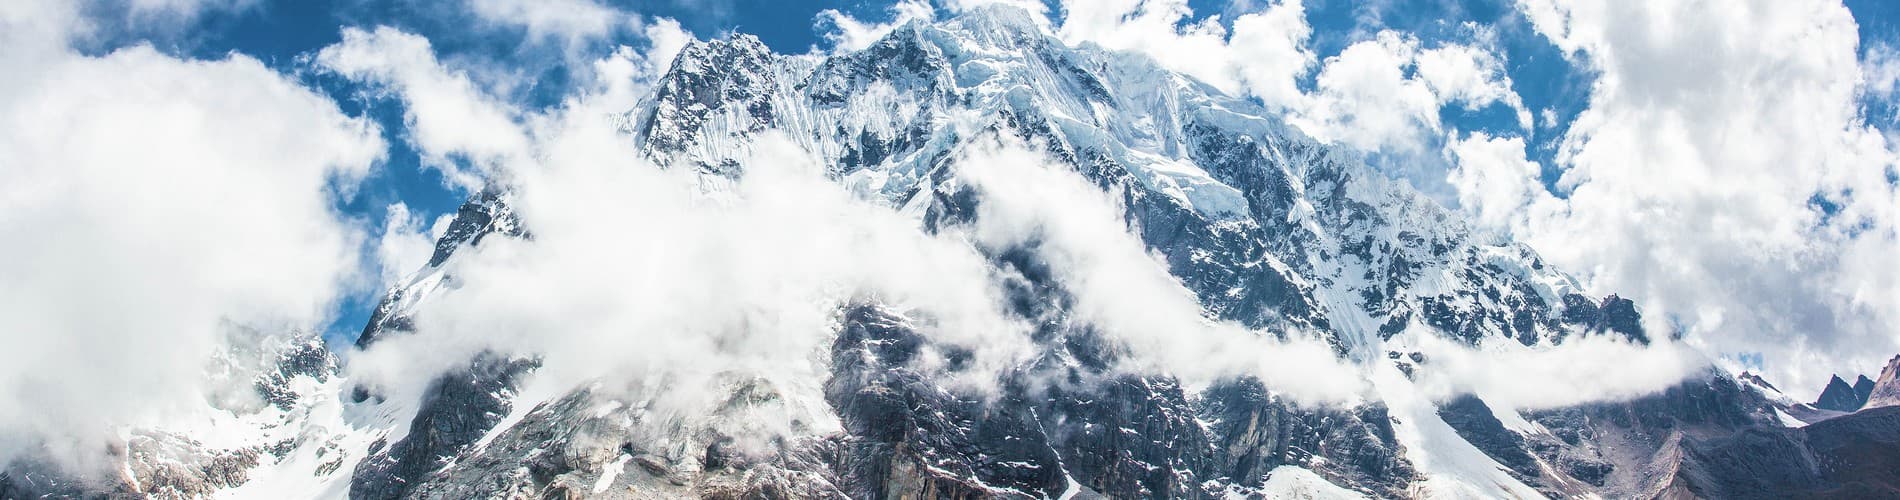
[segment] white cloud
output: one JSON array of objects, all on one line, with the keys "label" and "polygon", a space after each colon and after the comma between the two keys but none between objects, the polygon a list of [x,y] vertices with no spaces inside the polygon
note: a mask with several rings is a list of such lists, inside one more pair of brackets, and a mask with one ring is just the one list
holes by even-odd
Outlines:
[{"label": "white cloud", "polygon": [[254,6],[258,0],[129,0],[128,4],[133,11],[154,12],[165,12],[190,17],[209,10],[235,10]]},{"label": "white cloud", "polygon": [[1530,113],[1514,90],[1500,60],[1489,50],[1479,46],[1448,43],[1425,49],[1415,37],[1385,30],[1372,39],[1354,43],[1335,56],[1327,59],[1317,79],[1310,106],[1296,111],[1291,121],[1318,139],[1341,143],[1366,151],[1422,152],[1444,127],[1438,116],[1442,108],[1455,103],[1470,111],[1501,104],[1513,109],[1519,126],[1528,132],[1533,125]]},{"label": "white cloud", "polygon": [[[401,96],[408,138],[423,157],[425,165],[441,170],[448,181],[468,191],[478,189],[501,164],[518,161],[528,155],[529,139],[511,114],[511,109],[482,90],[462,72],[449,70],[438,62],[428,39],[387,27],[377,27],[373,32],[349,27],[342,32],[342,41],[320,50],[315,61],[324,68],[348,78],[381,86]],[[473,170],[462,167],[459,159],[473,164]]]},{"label": "white cloud", "polygon": [[[1109,1],[1065,1],[1059,34],[1067,44],[1093,43],[1109,49],[1145,53],[1165,68],[1192,76],[1232,95],[1253,95],[1269,107],[1286,111],[1289,121],[1316,138],[1367,151],[1393,151],[1414,155],[1426,151],[1430,142],[1441,135],[1440,109],[1455,104],[1472,111],[1499,104],[1512,108],[1519,126],[1528,132],[1534,124],[1531,113],[1521,102],[1501,61],[1488,46],[1495,35],[1476,25],[1466,26],[1472,43],[1445,43],[1425,48],[1417,38],[1389,30],[1355,43],[1319,64],[1308,44],[1313,33],[1300,0],[1279,1],[1233,19],[1231,35],[1216,15],[1195,22],[1185,0],[1117,0]],[[1317,67],[1320,71],[1312,89],[1302,89],[1299,81]]]},{"label": "white cloud", "polygon": [[239,12],[259,6],[258,0],[89,0],[70,2],[81,6],[92,19],[88,19],[86,24],[77,26],[82,32],[93,33],[102,25],[122,23],[124,27],[157,35],[169,36],[189,28],[199,17],[216,12]]},{"label": "white cloud", "polygon": [[1239,16],[1234,20],[1232,36],[1229,41],[1240,79],[1244,82],[1248,91],[1269,106],[1294,108],[1303,104],[1306,100],[1298,85],[1298,79],[1307,73],[1315,63],[1315,55],[1305,46],[1312,30],[1305,20],[1303,7],[1299,0],[1289,0],[1274,5],[1259,12]]},{"label": "white cloud", "polygon": [[[1847,9],[1831,1],[1668,2],[1546,1],[1519,2],[1537,30],[1598,74],[1587,108],[1573,122],[1558,155],[1566,198],[1557,210],[1525,212],[1520,234],[1559,266],[1585,274],[1599,288],[1641,298],[1651,319],[1666,327],[1671,316],[1688,328],[1693,341],[1720,355],[1766,352],[1766,374],[1794,394],[1815,391],[1832,371],[1871,371],[1900,347],[1891,326],[1900,323],[1900,270],[1894,186],[1887,178],[1895,159],[1887,139],[1861,121],[1856,102],[1864,92],[1881,93],[1880,68],[1866,68],[1856,59],[1857,29]],[[1810,202],[1818,196],[1839,208],[1830,215]]]},{"label": "white cloud", "polygon": [[1047,5],[1041,0],[940,0],[940,4],[946,9],[953,12],[963,12],[972,9],[992,5],[1001,5],[1021,9],[1034,15],[1036,19],[1046,25],[1048,9]]},{"label": "white cloud", "polygon": [[833,44],[833,51],[844,52],[860,50],[871,45],[898,27],[910,22],[920,20],[928,21],[934,17],[934,10],[928,2],[923,0],[904,0],[891,5],[888,10],[894,18],[889,23],[866,23],[835,9],[826,9],[818,14],[817,21],[820,26],[828,25],[829,29],[824,33],[824,37]]},{"label": "white cloud", "polygon": [[1295,82],[1310,69],[1315,57],[1305,45],[1311,28],[1305,23],[1303,5],[1299,0],[1280,1],[1260,11],[1236,17],[1231,37],[1217,15],[1190,23],[1192,11],[1185,0],[1114,0],[1106,1],[1062,1],[1063,19],[1058,33],[1067,44],[1090,42],[1112,50],[1127,50],[1148,54],[1165,68],[1194,77],[1233,95],[1252,92],[1271,106],[1297,107],[1303,100]]},{"label": "white cloud", "polygon": [[385,218],[375,251],[381,276],[379,289],[384,289],[405,275],[423,267],[432,255],[435,241],[441,234],[433,226],[442,226],[451,215],[446,213],[431,227],[423,227],[421,219],[412,213],[405,204],[398,202],[387,207]]},{"label": "white cloud", "polygon": [[646,47],[643,51],[627,45],[618,46],[613,52],[588,64],[592,70],[593,82],[575,96],[570,96],[569,101],[580,98],[590,101],[589,106],[599,108],[602,113],[618,113],[634,107],[656,81],[664,75],[679,52],[694,39],[693,35],[683,30],[677,21],[669,18],[657,18],[641,28]]},{"label": "white cloud", "polygon": [[1408,152],[1418,152],[1426,138],[1434,136],[1441,128],[1438,116],[1440,98],[1428,83],[1407,74],[1419,52],[1418,40],[1387,30],[1371,40],[1355,43],[1327,60],[1316,81],[1313,105],[1294,116],[1292,122],[1320,140],[1339,142],[1361,150],[1376,151],[1389,147]]},{"label": "white cloud", "polygon": [[[661,72],[682,46],[693,38],[674,18],[646,17],[599,0],[466,0],[458,2],[475,23],[474,27],[484,29],[483,38],[493,39],[494,35],[521,36],[521,42],[510,53],[499,55],[476,49],[439,54],[456,78],[468,80],[478,89],[503,101],[526,102],[552,90],[562,95],[602,90],[585,86],[604,77],[594,71],[623,69],[603,66],[603,58],[634,60],[637,73],[615,73],[615,77],[632,78],[628,88],[642,88]],[[555,81],[543,77],[555,71],[565,77]],[[553,90],[550,85],[566,87]]]},{"label": "white cloud", "polygon": [[1545,189],[1540,179],[1540,165],[1526,159],[1524,139],[1517,137],[1494,137],[1481,133],[1473,133],[1466,137],[1450,139],[1446,148],[1454,168],[1448,172],[1448,181],[1456,191],[1460,205],[1481,226],[1507,230],[1527,219],[1526,210],[1552,210],[1557,202]]},{"label": "white cloud", "polygon": [[[0,168],[0,261],[0,350],[9,357],[0,367],[0,462],[43,443],[54,457],[75,463],[101,457],[116,425],[152,424],[207,410],[207,367],[215,350],[228,337],[307,330],[322,326],[341,287],[356,277],[363,231],[330,209],[337,189],[349,189],[382,155],[383,145],[373,124],[344,114],[329,100],[244,55],[217,60],[180,60],[140,45],[93,57],[65,48],[65,28],[37,15],[51,13],[10,1],[0,19],[6,41],[0,52],[8,67],[0,82]],[[10,30],[22,23],[41,27],[26,33]]]},{"label": "white cloud", "polygon": [[663,75],[679,52],[687,45],[695,39],[693,35],[682,28],[678,21],[670,18],[657,18],[643,28],[642,32],[649,44],[649,48],[643,56],[649,72],[655,77]]},{"label": "white cloud", "polygon": [[557,39],[571,45],[604,38],[631,19],[629,14],[591,0],[467,0],[468,7],[482,22],[525,29],[528,39],[540,41]]},{"label": "white cloud", "polygon": [[1055,273],[1055,281],[1075,298],[1072,311],[1076,319],[1099,328],[1110,340],[1130,346],[1135,356],[1124,361],[1124,369],[1145,373],[1166,373],[1192,384],[1204,384],[1223,377],[1250,375],[1259,377],[1270,388],[1308,402],[1335,403],[1351,401],[1365,389],[1363,375],[1357,367],[1340,360],[1322,340],[1297,334],[1285,341],[1223,321],[1210,319],[1193,293],[1172,276],[1159,258],[1151,255],[1123,221],[1124,208],[1077,173],[1021,145],[978,143],[956,160],[955,169],[981,194],[972,240],[988,248],[1001,249],[1032,245]]},{"label": "white cloud", "polygon": [[[1866,98],[1890,103],[1894,101],[1896,90],[1900,90],[1900,50],[1886,42],[1868,41],[1869,45],[1865,47],[1865,54],[1860,63],[1861,73],[1861,83]],[[1900,116],[1888,116],[1889,125],[1900,119]]]},{"label": "white cloud", "polygon": [[1188,22],[1192,12],[1185,0],[1104,0],[1100,1],[1066,1],[1062,3],[1063,19],[1058,35],[1070,45],[1091,42],[1111,50],[1127,50],[1154,55],[1157,62],[1168,69],[1193,76],[1230,92],[1239,90],[1239,83],[1233,72],[1233,62],[1227,52],[1227,33],[1218,20],[1211,17],[1200,22]]},{"label": "white cloud", "polygon": [[1415,60],[1417,77],[1432,87],[1441,102],[1462,104],[1465,109],[1475,111],[1490,105],[1502,103],[1514,111],[1520,129],[1528,131],[1534,128],[1531,112],[1522,104],[1521,99],[1511,88],[1512,81],[1506,73],[1501,62],[1492,51],[1469,45],[1448,44],[1441,47],[1422,51]]},{"label": "white cloud", "polygon": [[[0,2],[0,42],[4,42],[4,50],[0,50],[0,62],[11,68],[32,68],[47,64],[67,56],[67,45],[75,31],[83,29],[84,21],[80,18],[78,6],[70,2],[38,1],[20,1],[16,2]],[[11,78],[0,78],[0,90],[7,91],[0,95],[14,95],[14,89],[29,84],[31,80],[13,74]]]},{"label": "white cloud", "polygon": [[1507,339],[1474,348],[1434,334],[1410,336],[1415,344],[1409,348],[1423,354],[1425,360],[1416,364],[1415,384],[1425,397],[1441,400],[1460,394],[1472,393],[1501,408],[1528,410],[1568,407],[1586,403],[1624,401],[1653,394],[1672,386],[1710,366],[1710,360],[1683,344],[1662,340],[1649,345],[1632,344],[1609,335],[1574,336],[1562,345],[1527,347]]},{"label": "white cloud", "polygon": [[[529,118],[516,104],[496,97],[496,93],[470,78],[470,70],[493,70],[485,67],[463,68],[438,59],[428,38],[385,26],[369,30],[345,28],[340,42],[318,51],[315,61],[323,69],[391,93],[403,103],[406,138],[422,156],[424,165],[442,171],[448,183],[470,192],[507,170],[502,166],[531,158],[533,142],[526,124]],[[622,45],[601,58],[571,63],[589,70],[574,74],[579,83],[569,90],[569,98],[586,97],[605,114],[624,112],[667,70],[675,56],[695,38],[671,18],[657,18],[637,23],[644,50]]]}]

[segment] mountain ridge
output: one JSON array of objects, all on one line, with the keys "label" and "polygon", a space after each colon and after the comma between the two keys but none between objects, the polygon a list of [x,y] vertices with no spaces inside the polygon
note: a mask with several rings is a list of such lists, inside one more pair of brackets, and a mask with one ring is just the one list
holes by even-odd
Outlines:
[{"label": "mountain ridge", "polygon": [[[1453,361],[1428,352],[1440,339],[1484,354],[1600,339],[1636,346],[1671,341],[1645,330],[1634,301],[1615,295],[1596,298],[1525,245],[1478,236],[1454,213],[1340,150],[1305,136],[1261,108],[1132,54],[1064,45],[1023,12],[993,5],[944,21],[907,23],[860,51],[827,55],[777,55],[749,34],[688,44],[646,98],[614,120],[643,156],[664,168],[696,172],[702,189],[718,195],[747,174],[750,154],[763,134],[778,134],[817,157],[830,180],[915,218],[924,233],[945,234],[980,226],[991,196],[958,163],[986,140],[1023,144],[1116,201],[1124,227],[1209,316],[1276,339],[1318,337],[1337,355],[1367,369],[1372,398],[1343,404],[1301,402],[1253,375],[1222,376],[1199,387],[1174,374],[1124,371],[1118,363],[1143,355],[1112,334],[1077,318],[1075,285],[1064,282],[1050,241],[973,244],[1002,282],[1009,314],[1028,323],[1036,358],[998,374],[994,393],[975,393],[950,378],[969,349],[930,336],[927,315],[862,296],[837,304],[818,402],[775,380],[735,371],[718,377],[707,414],[678,415],[657,411],[651,402],[669,393],[663,378],[595,382],[541,393],[529,386],[545,361],[532,353],[484,352],[431,380],[416,401],[355,381],[309,376],[327,385],[278,398],[306,411],[338,404],[335,418],[284,423],[303,432],[290,446],[243,468],[262,478],[296,476],[352,498],[521,497],[1023,498],[1276,496],[1307,485],[1340,497],[1736,496],[1750,488],[1793,494],[1827,491],[1890,492],[1896,483],[1840,459],[1881,454],[1852,437],[1885,435],[1887,412],[1850,415],[1793,428],[1767,382],[1708,370],[1648,396],[1521,411],[1464,391],[1445,401],[1428,401],[1419,380]],[[460,256],[492,238],[534,240],[505,182],[472,194],[438,240],[428,264],[387,293],[355,344],[366,351],[413,332],[415,315],[458,287]],[[221,490],[267,495],[221,473],[178,479],[180,497]],[[767,413],[793,416],[791,429],[763,448],[746,445],[751,418]],[[1892,400],[1894,363],[1869,392],[1880,401]],[[10,475],[0,477],[0,493],[43,491]]]}]

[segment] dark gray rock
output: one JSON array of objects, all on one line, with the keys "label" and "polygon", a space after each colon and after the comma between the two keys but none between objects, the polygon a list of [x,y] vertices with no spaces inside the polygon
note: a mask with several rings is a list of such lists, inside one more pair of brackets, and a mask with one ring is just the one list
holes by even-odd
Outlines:
[{"label": "dark gray rock", "polygon": [[1853,387],[1853,391],[1856,399],[1862,407],[1868,402],[1876,385],[1875,381],[1866,377],[1865,375],[1859,375]]},{"label": "dark gray rock", "polygon": [[1219,475],[1236,484],[1255,484],[1277,466],[1291,465],[1309,468],[1339,485],[1353,485],[1355,489],[1386,497],[1402,496],[1416,475],[1393,436],[1392,421],[1382,405],[1370,404],[1354,408],[1306,408],[1270,395],[1256,379],[1241,379],[1216,385],[1205,392],[1199,412],[1203,421],[1209,422],[1215,453],[1214,464]]},{"label": "dark gray rock", "polygon": [[[928,342],[909,329],[907,320],[878,307],[856,306],[847,311],[844,329],[833,350],[834,375],[826,394],[847,426],[838,473],[841,488],[852,497],[890,497],[930,490],[952,495],[1052,497],[1065,490],[1065,474],[1090,491],[1111,497],[1217,497],[1230,485],[1244,489],[1260,483],[1275,466],[1295,465],[1313,468],[1333,481],[1379,495],[1400,495],[1416,475],[1401,455],[1383,407],[1367,406],[1354,409],[1303,409],[1269,395],[1256,380],[1222,382],[1194,402],[1170,378],[1112,375],[1098,370],[1117,354],[1114,348],[1103,349],[1098,338],[1048,333],[1053,359],[1074,358],[1077,364],[1030,367],[1004,383],[1005,394],[989,398],[947,390],[927,375],[905,366]],[[993,490],[970,489],[979,483]]]},{"label": "dark gray rock", "polygon": [[[1844,412],[1852,412],[1858,410],[1865,402],[1855,389],[1837,375],[1832,377],[1812,406],[1822,409]],[[1871,392],[1872,384],[1868,383],[1868,392]],[[1863,376],[1861,380],[1867,380]]]},{"label": "dark gray rock", "polygon": [[[708,123],[725,114],[740,117],[745,121],[737,127],[742,133],[754,133],[776,125],[777,113],[770,98],[783,87],[776,65],[780,58],[753,35],[735,34],[727,39],[691,42],[676,56],[669,70],[657,84],[643,115],[633,117],[636,135],[649,158],[662,164],[672,164],[673,157],[724,131],[708,130]],[[733,159],[700,158],[697,166],[703,171],[728,176],[738,175],[739,167]]]},{"label": "dark gray rock", "polygon": [[411,498],[764,498],[768,499],[841,498],[830,464],[837,451],[835,443],[817,438],[797,438],[768,453],[738,451],[731,444],[736,438],[705,422],[731,416],[757,406],[775,404],[780,396],[761,380],[734,381],[727,401],[709,415],[696,415],[689,421],[624,406],[620,398],[629,395],[593,384],[537,406],[483,447],[468,450],[455,457],[453,465],[417,479]]},{"label": "dark gray rock", "polygon": [[1759,375],[1748,371],[1745,371],[1738,376],[1739,381],[1750,383],[1769,390],[1779,392],[1779,389]]},{"label": "dark gray rock", "polygon": [[[525,238],[529,235],[510,205],[504,187],[490,186],[479,191],[462,204],[441,237],[436,241],[428,268],[441,267],[458,249],[479,244],[487,235],[498,234],[510,237]],[[355,342],[357,348],[367,348],[385,334],[411,331],[413,327],[410,311],[397,310],[397,305],[403,302],[406,295],[416,291],[399,286],[388,291],[375,309]]]},{"label": "dark gray rock", "polygon": [[1437,414],[1460,436],[1486,454],[1522,477],[1534,478],[1540,474],[1537,460],[1526,451],[1523,437],[1504,427],[1484,402],[1473,395],[1463,394],[1438,405]]},{"label": "dark gray rock", "polygon": [[403,498],[426,475],[439,469],[455,456],[484,435],[509,413],[513,389],[518,378],[537,366],[533,360],[507,358],[492,354],[483,354],[474,359],[467,368],[440,376],[429,385],[411,422],[408,434],[391,443],[379,439],[354,470],[350,495],[354,499],[380,499]]},{"label": "dark gray rock", "polygon": [[1823,421],[1798,429],[1763,427],[1746,428],[1730,434],[1699,438],[1684,435],[1680,440],[1680,460],[1667,486],[1705,498],[1900,498],[1900,408],[1888,407],[1868,410]]},{"label": "dark gray rock", "polygon": [[126,492],[113,490],[113,484],[102,478],[88,478],[52,465],[48,458],[37,454],[16,458],[0,466],[0,498],[9,499],[48,498],[75,499],[101,499],[119,497],[129,497]]},{"label": "dark gray rock", "polygon": [[969,498],[999,496],[1039,497],[1060,495],[1066,485],[1058,457],[1036,415],[1019,400],[984,401],[977,395],[960,395],[949,391],[908,366],[925,343],[902,318],[874,306],[853,306],[845,312],[844,327],[833,346],[833,377],[825,386],[826,397],[845,424],[846,436],[841,440],[838,473],[845,493],[855,498],[919,497],[933,495],[951,498]]},{"label": "dark gray rock", "polygon": [[1563,297],[1564,308],[1561,318],[1564,323],[1582,326],[1586,331],[1594,333],[1615,332],[1636,343],[1647,344],[1649,339],[1641,324],[1641,315],[1635,308],[1634,302],[1613,294],[1606,297],[1599,302],[1592,302],[1589,298],[1575,294],[1569,294]]},{"label": "dark gray rock", "polygon": [[1841,498],[1900,498],[1900,407],[1879,407],[1816,423],[1801,429],[1809,450],[1813,453],[1822,476],[1829,483],[1816,496],[1826,495]]}]

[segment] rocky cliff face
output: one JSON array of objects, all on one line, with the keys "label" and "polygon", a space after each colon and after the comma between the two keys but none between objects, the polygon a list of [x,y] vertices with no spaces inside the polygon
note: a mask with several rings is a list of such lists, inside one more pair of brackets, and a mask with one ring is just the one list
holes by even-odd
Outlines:
[{"label": "rocky cliff face", "polygon": [[1900,406],[1900,356],[1896,356],[1884,367],[1878,378],[1867,391],[1867,395],[1864,399],[1863,408],[1878,408],[1894,406]]},{"label": "rocky cliff face", "polygon": [[[1829,382],[1812,406],[1822,409],[1845,412],[1852,412],[1861,408],[1866,402],[1866,395],[1871,392],[1871,383],[1865,383],[1869,391],[1861,391],[1850,385],[1838,376],[1834,376]],[[1864,376],[1859,380],[1866,381]]]}]

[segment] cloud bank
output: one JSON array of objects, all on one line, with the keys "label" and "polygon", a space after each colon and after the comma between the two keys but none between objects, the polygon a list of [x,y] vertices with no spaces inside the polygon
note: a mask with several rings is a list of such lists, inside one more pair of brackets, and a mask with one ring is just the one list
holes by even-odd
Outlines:
[{"label": "cloud bank", "polygon": [[[1885,42],[1860,39],[1852,12],[1831,0],[1653,3],[1576,0],[1524,0],[1505,16],[1522,20],[1566,55],[1590,82],[1586,108],[1567,125],[1547,108],[1541,129],[1564,131],[1550,166],[1533,161],[1530,138],[1538,125],[1516,90],[1493,27],[1469,24],[1453,29],[1459,36],[1425,42],[1408,33],[1380,28],[1380,8],[1369,8],[1359,20],[1365,33],[1322,61],[1314,54],[1311,26],[1298,0],[1242,6],[1229,24],[1216,15],[1196,19],[1184,1],[1063,2],[1059,30],[1064,40],[1150,54],[1162,65],[1286,111],[1288,121],[1316,138],[1377,154],[1398,154],[1388,171],[1470,212],[1482,228],[1511,234],[1584,280],[1595,291],[1637,297],[1659,331],[1684,330],[1692,343],[1720,357],[1766,355],[1768,376],[1797,388],[1818,388],[1832,371],[1874,371],[1900,344],[1890,326],[1900,322],[1900,251],[1894,150],[1883,122],[1866,116],[1868,101],[1890,102],[1896,66]],[[1463,130],[1440,119],[1449,110],[1477,111],[1493,105],[1511,109],[1517,130]],[[1546,169],[1559,172],[1559,181],[1547,185]]]},{"label": "cloud bank", "polygon": [[382,157],[384,145],[374,125],[344,114],[329,100],[244,55],[208,60],[178,59],[139,45],[92,57],[74,52],[65,44],[81,21],[71,6],[13,2],[0,15],[0,60],[8,69],[0,83],[0,179],[0,266],[0,349],[9,358],[0,367],[0,463],[35,449],[71,463],[101,455],[115,425],[153,424],[207,410],[207,370],[227,337],[309,331],[322,325],[341,289],[357,278],[363,229],[330,208]]},{"label": "cloud bank", "polygon": [[1478,150],[1488,139],[1462,145],[1461,189],[1492,222],[1506,225],[1556,263],[1591,280],[1599,288],[1638,297],[1658,322],[1687,329],[1691,341],[1720,356],[1767,353],[1767,376],[1800,394],[1818,390],[1832,371],[1875,371],[1900,345],[1892,327],[1900,321],[1900,250],[1896,237],[1900,199],[1895,197],[1894,152],[1886,134],[1866,124],[1859,99],[1880,93],[1879,67],[1865,67],[1855,54],[1860,41],[1850,11],[1836,2],[1806,0],[1726,3],[1521,2],[1536,30],[1598,74],[1585,109],[1562,140],[1557,160],[1564,171],[1554,190],[1547,193],[1520,168],[1523,152],[1512,144]]}]

